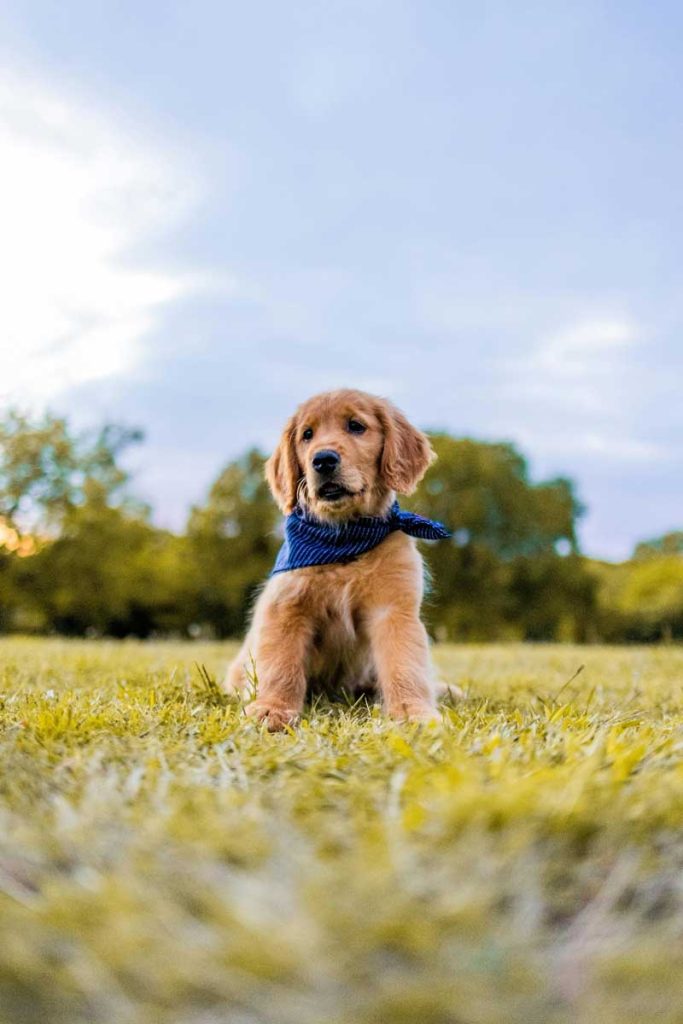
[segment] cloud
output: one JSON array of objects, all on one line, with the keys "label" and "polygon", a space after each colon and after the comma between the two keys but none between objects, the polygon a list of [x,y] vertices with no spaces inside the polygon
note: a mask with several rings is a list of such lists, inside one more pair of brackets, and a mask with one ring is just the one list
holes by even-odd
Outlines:
[{"label": "cloud", "polygon": [[163,307],[199,285],[199,276],[130,263],[134,248],[181,220],[196,201],[197,184],[168,153],[160,152],[128,126],[115,123],[112,117],[25,75],[11,74],[0,77],[0,163],[4,183],[0,195],[0,279],[2,283],[2,331],[0,335],[0,399],[40,405],[74,386],[130,370],[142,358],[144,338],[157,323]]},{"label": "cloud", "polygon": [[606,400],[618,398],[616,383],[625,376],[630,351],[635,348],[639,339],[639,332],[635,324],[624,318],[606,317],[586,320],[552,334],[532,355],[530,370],[539,390],[563,395],[565,399],[584,408],[604,410]]},{"label": "cloud", "polygon": [[645,331],[630,319],[617,316],[585,317],[549,333],[526,353],[502,363],[504,378],[500,392],[514,411],[509,423],[519,440],[540,455],[566,458],[580,454],[588,459],[614,463],[659,461],[669,456],[666,449],[643,436],[643,425],[637,418],[643,384],[642,353]]},{"label": "cloud", "polygon": [[538,397],[581,411],[604,414],[608,408],[617,411],[628,367],[628,359],[638,340],[638,331],[635,324],[625,318],[605,317],[579,321],[547,335],[525,360],[526,390]]},{"label": "cloud", "polygon": [[622,352],[636,342],[638,332],[634,324],[625,319],[607,319],[587,320],[563,329],[553,335],[536,351],[535,356],[538,368],[564,379],[582,378],[588,372],[596,372],[605,368],[605,362],[610,362],[614,354]]},{"label": "cloud", "polygon": [[663,459],[665,453],[664,449],[654,443],[615,436],[606,437],[587,431],[580,439],[583,447],[586,451],[618,461],[641,461],[646,462]]},{"label": "cloud", "polygon": [[649,464],[662,462],[670,456],[667,448],[649,441],[628,437],[620,437],[617,430],[612,427],[583,429],[574,424],[559,430],[550,425],[519,425],[513,435],[521,447],[548,462],[556,464],[560,461],[574,473],[577,455],[581,457],[581,464],[585,467],[593,461],[621,472],[625,463]]}]

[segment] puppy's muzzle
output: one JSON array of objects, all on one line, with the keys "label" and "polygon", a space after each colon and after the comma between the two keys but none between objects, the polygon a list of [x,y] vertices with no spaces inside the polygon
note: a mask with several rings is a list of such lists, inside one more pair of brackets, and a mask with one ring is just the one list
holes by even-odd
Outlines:
[{"label": "puppy's muzzle", "polygon": [[337,502],[349,496],[350,492],[338,480],[338,472],[341,467],[341,456],[334,450],[327,449],[317,452],[312,459],[312,465],[317,475],[319,482],[316,491],[316,495],[319,500],[326,502]]},{"label": "puppy's muzzle", "polygon": [[334,474],[339,467],[341,462],[341,458],[339,454],[332,450],[321,450],[315,454],[312,460],[312,465],[315,471],[323,478],[328,478]]}]

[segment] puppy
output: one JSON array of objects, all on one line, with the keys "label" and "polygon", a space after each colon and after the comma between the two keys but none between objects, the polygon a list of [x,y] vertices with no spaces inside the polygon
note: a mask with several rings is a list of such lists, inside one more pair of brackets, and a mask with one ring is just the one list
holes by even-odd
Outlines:
[{"label": "puppy", "polygon": [[[425,722],[436,716],[436,692],[427,635],[419,616],[423,592],[423,566],[413,536],[448,536],[443,527],[397,509],[395,495],[412,493],[434,457],[428,438],[388,401],[356,390],[340,390],[315,396],[300,406],[287,423],[277,448],[265,466],[271,492],[287,519],[288,538],[274,570],[257,600],[249,633],[227,673],[225,690],[243,693],[256,681],[256,695],[245,711],[274,732],[294,723],[302,711],[307,686],[379,691],[386,713],[394,718]],[[403,525],[403,519],[428,525],[424,533]],[[289,537],[289,524],[306,535]],[[319,534],[323,535],[323,555],[318,554]],[[428,529],[440,527],[442,533],[430,533]],[[323,557],[323,564],[309,564]]]}]

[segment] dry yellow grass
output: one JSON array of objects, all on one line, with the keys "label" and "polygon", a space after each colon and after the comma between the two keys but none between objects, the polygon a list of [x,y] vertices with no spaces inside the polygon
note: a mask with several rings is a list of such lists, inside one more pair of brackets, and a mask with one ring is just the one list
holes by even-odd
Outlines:
[{"label": "dry yellow grass", "polygon": [[269,736],[249,721],[192,667],[198,661],[215,677],[229,655],[229,646],[8,640],[0,642],[0,1021],[16,1024],[219,1024],[478,1024],[680,1022],[683,1018],[683,736],[683,650],[550,647],[440,647],[435,654],[446,678],[465,687],[465,700],[444,710],[442,725],[424,728],[393,724],[365,706],[319,704],[295,732]]}]

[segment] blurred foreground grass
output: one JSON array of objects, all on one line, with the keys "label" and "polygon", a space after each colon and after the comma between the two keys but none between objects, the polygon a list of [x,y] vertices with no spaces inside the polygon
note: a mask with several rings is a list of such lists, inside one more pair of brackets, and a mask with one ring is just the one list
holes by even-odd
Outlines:
[{"label": "blurred foreground grass", "polygon": [[321,705],[291,734],[269,735],[244,718],[192,665],[197,661],[218,676],[230,652],[229,646],[5,639],[0,644],[0,1021],[99,1024],[476,1024],[679,1022],[683,1020],[683,650],[550,647],[440,647],[436,652],[444,677],[465,687],[465,700],[444,710],[443,725],[423,729],[390,723],[365,706]]}]

